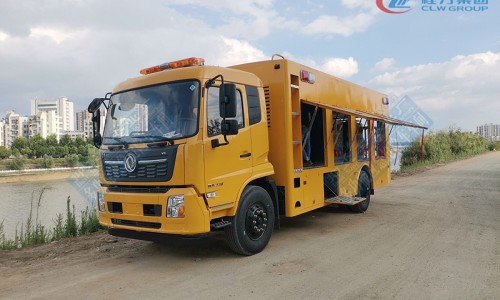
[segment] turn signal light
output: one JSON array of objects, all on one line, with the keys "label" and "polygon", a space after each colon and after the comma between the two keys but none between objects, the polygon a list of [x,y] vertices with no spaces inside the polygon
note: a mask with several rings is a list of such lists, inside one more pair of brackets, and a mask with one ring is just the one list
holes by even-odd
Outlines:
[{"label": "turn signal light", "polygon": [[193,66],[203,66],[205,61],[203,58],[202,58],[190,57],[192,58],[188,58],[176,61],[170,62],[165,63],[160,65],[154,66],[140,70],[141,75],[146,75],[164,70],[171,69]]}]

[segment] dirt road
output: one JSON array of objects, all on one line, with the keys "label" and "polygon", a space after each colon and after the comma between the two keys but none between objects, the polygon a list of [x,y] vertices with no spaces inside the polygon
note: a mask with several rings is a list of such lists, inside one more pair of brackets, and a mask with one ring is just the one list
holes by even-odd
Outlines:
[{"label": "dirt road", "polygon": [[357,214],[329,208],[284,221],[281,230],[275,232],[268,247],[260,254],[250,257],[242,257],[232,253],[218,234],[199,240],[175,241],[168,245],[115,238],[102,233],[20,251],[0,252],[0,299],[303,299],[500,299],[500,151],[449,164],[408,177],[399,177],[388,186],[377,190],[367,213]]}]

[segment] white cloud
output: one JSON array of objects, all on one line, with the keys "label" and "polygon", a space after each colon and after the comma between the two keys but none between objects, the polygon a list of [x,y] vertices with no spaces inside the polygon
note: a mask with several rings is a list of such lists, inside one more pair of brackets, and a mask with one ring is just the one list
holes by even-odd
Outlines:
[{"label": "white cloud", "polygon": [[394,66],[396,62],[394,58],[383,58],[383,59],[376,63],[374,67],[376,71],[384,71]]},{"label": "white cloud", "polygon": [[333,58],[327,59],[325,63],[320,67],[323,71],[332,75],[342,78],[348,78],[358,73],[359,72],[358,65],[357,61],[352,57],[346,59],[342,58]]},{"label": "white cloud", "polygon": [[361,13],[354,16],[350,16],[341,18],[336,16],[324,15],[320,16],[306,26],[303,31],[306,34],[317,34],[321,33],[334,34],[338,34],[346,37],[351,35],[357,32],[361,32],[366,30],[374,21],[374,15],[366,13]]},{"label": "white cloud", "polygon": [[6,40],[9,36],[9,35],[5,33],[0,31],[0,41],[2,41]]},{"label": "white cloud", "polygon": [[442,128],[450,124],[456,124],[467,127],[464,129],[472,129],[483,122],[498,122],[500,107],[500,52],[485,52],[468,55],[458,55],[446,62],[410,66],[399,70],[378,75],[371,82],[372,86],[385,93],[390,94],[402,95],[407,94],[419,104],[433,119],[437,126]]},{"label": "white cloud", "polygon": [[256,48],[250,44],[246,41],[222,37],[223,42],[224,44],[220,51],[218,56],[215,60],[213,64],[217,64],[223,66],[227,66],[240,64],[257,61],[269,59],[270,57],[266,55],[260,50]]},{"label": "white cloud", "polygon": [[32,38],[46,38],[46,37],[51,39],[57,43],[61,43],[69,39],[77,38],[86,33],[83,30],[79,31],[72,31],[62,30],[57,28],[43,27],[35,27],[31,28],[29,37]]},{"label": "white cloud", "polygon": [[377,10],[376,3],[375,5],[375,1],[367,0],[341,0],[341,4],[346,7],[352,9],[359,9],[357,8],[372,10]]}]

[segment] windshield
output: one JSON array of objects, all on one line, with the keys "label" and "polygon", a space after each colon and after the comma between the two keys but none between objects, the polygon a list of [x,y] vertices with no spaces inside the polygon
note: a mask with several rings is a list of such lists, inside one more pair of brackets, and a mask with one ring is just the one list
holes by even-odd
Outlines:
[{"label": "windshield", "polygon": [[103,144],[127,144],[170,140],[188,137],[197,133],[198,125],[199,95],[200,85],[198,81],[184,81],[147,87],[116,94],[111,97],[111,105],[107,114],[103,139]]}]

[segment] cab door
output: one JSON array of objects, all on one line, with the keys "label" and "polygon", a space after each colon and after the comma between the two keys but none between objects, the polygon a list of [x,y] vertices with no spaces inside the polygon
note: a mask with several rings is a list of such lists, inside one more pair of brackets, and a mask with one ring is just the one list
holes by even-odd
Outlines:
[{"label": "cab door", "polygon": [[239,128],[237,135],[227,136],[228,144],[214,147],[212,140],[218,140],[219,145],[225,143],[223,135],[221,134],[220,123],[222,119],[219,114],[219,87],[214,86],[209,88],[207,93],[206,110],[206,127],[204,135],[204,147],[205,179],[207,191],[206,196],[209,207],[214,210],[222,209],[231,207],[237,199],[240,190],[243,184],[252,175],[252,161],[251,136],[246,115],[246,105],[245,90],[244,86],[237,85],[237,113],[235,118],[238,122]]}]

